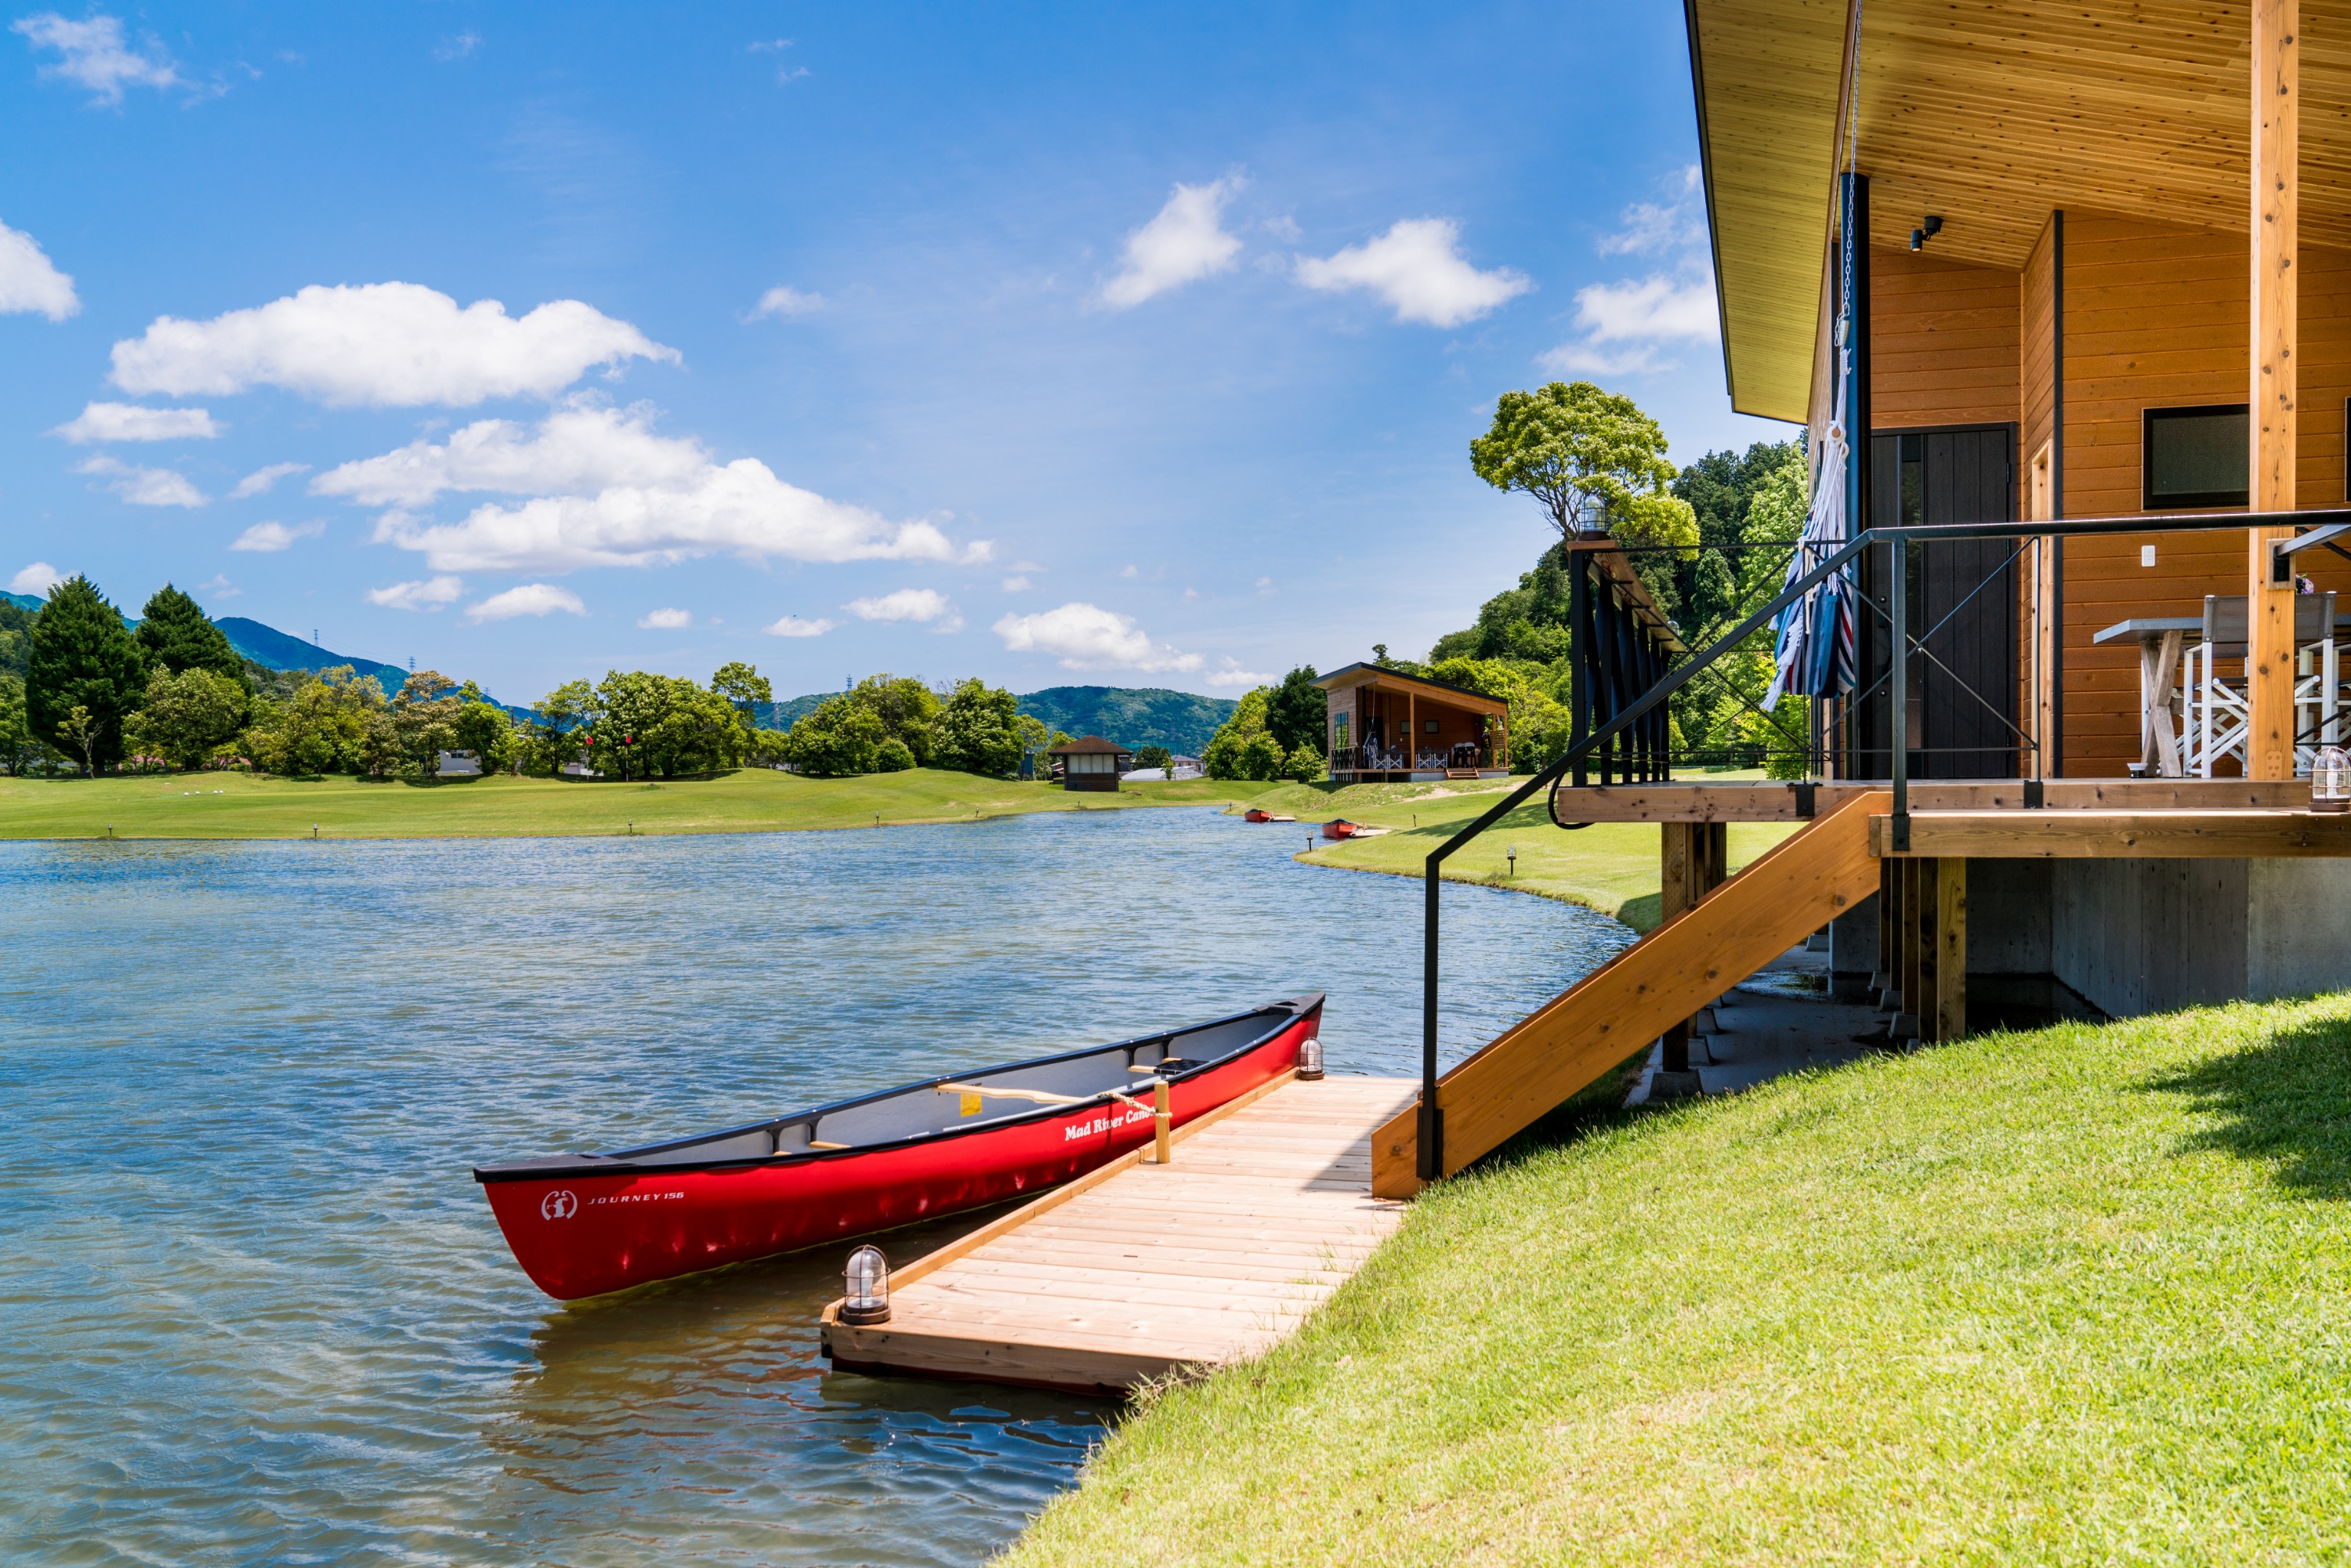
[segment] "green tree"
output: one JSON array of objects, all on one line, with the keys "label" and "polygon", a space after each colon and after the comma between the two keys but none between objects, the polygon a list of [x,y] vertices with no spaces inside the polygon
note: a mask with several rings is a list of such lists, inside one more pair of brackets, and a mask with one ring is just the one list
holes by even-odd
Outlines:
[{"label": "green tree", "polygon": [[894,735],[883,739],[876,750],[874,768],[877,772],[888,773],[908,770],[917,766],[911,748]]},{"label": "green tree", "polygon": [[248,689],[242,656],[236,653],[225,634],[191,597],[168,583],[148,600],[135,634],[146,655],[150,673],[159,669],[175,675],[193,667],[207,670],[236,684],[241,691]]},{"label": "green tree", "polygon": [[886,732],[906,747],[918,765],[929,765],[936,750],[937,741],[934,727],[943,706],[939,697],[918,680],[883,673],[861,679],[847,695],[872,710],[882,719]]},{"label": "green tree", "polygon": [[771,682],[758,674],[756,666],[739,662],[729,662],[712,676],[710,689],[734,706],[741,715],[747,729],[754,729],[774,701]]},{"label": "green tree", "polygon": [[123,723],[142,700],[146,685],[145,656],[115,607],[86,578],[79,575],[55,585],[33,623],[28,651],[26,686],[30,727],[39,737],[55,737],[78,706],[85,711],[86,734],[73,747],[92,772],[117,765],[123,753]]},{"label": "green tree", "polygon": [[[1232,714],[1213,736],[1203,754],[1203,768],[1209,778],[1220,780],[1238,780],[1270,778],[1281,760],[1281,748],[1267,736],[1270,687],[1257,687],[1243,695]],[[1248,750],[1252,743],[1265,738],[1272,748],[1270,763],[1266,762],[1263,750],[1253,755]],[[1254,768],[1266,768],[1269,771],[1250,771]]]},{"label": "green tree", "polygon": [[1017,700],[1007,689],[990,687],[975,677],[957,684],[947,696],[932,727],[935,737],[935,764],[991,777],[1004,777],[1016,771],[1023,751]]},{"label": "green tree", "polygon": [[13,672],[0,671],[0,767],[5,767],[11,775],[21,775],[26,763],[40,754],[29,727],[23,680]]},{"label": "green tree", "polygon": [[484,774],[503,771],[517,765],[527,749],[528,738],[504,707],[489,700],[475,683],[468,681],[459,692],[459,709],[454,723],[458,749],[473,751]]},{"label": "green tree", "polygon": [[1534,392],[1513,391],[1501,394],[1489,433],[1470,442],[1471,465],[1478,476],[1500,490],[1527,494],[1537,501],[1566,538],[1600,527],[1640,495],[1660,491],[1675,478],[1662,427],[1628,397],[1608,393],[1590,382],[1551,382]]},{"label": "green tree", "polygon": [[282,700],[266,696],[256,699],[256,714],[244,738],[245,752],[262,769],[292,777],[315,776],[338,768],[354,771],[378,771],[368,765],[370,718],[381,716],[387,704],[380,682],[357,677],[352,666],[341,665],[304,676]]},{"label": "green tree", "polygon": [[725,698],[687,679],[649,673],[611,671],[596,689],[595,698],[604,710],[592,749],[600,767],[624,779],[705,772],[736,765],[749,743],[750,732],[737,710]]},{"label": "green tree", "polygon": [[94,777],[96,769],[95,749],[99,737],[98,723],[88,707],[76,704],[57,725],[56,733],[60,745],[70,753],[78,753],[82,760],[84,777]]},{"label": "green tree", "polygon": [[26,675],[30,632],[34,612],[5,599],[0,599],[0,674],[11,674],[21,680]]},{"label": "green tree", "polygon": [[1327,725],[1327,695],[1313,684],[1318,674],[1311,664],[1294,667],[1269,695],[1266,708],[1266,727],[1286,752],[1303,747],[1315,748],[1318,760]]},{"label": "green tree", "polygon": [[558,774],[565,764],[586,761],[592,765],[592,741],[604,713],[594,685],[582,678],[565,683],[540,699],[538,707],[539,718],[531,734],[531,764],[536,771],[549,775]]},{"label": "green tree", "polygon": [[1290,750],[1282,764],[1280,777],[1299,782],[1309,783],[1320,782],[1323,779],[1326,768],[1325,761],[1319,748],[1310,740]]},{"label": "green tree", "polygon": [[1139,748],[1135,755],[1135,764],[1138,768],[1146,769],[1154,768],[1167,769],[1171,768],[1173,754],[1165,746],[1147,745]]},{"label": "green tree", "polygon": [[417,779],[437,776],[441,753],[457,748],[457,722],[462,707],[457,684],[437,671],[430,670],[413,673],[391,700],[388,711],[398,758],[394,770],[403,779]]},{"label": "green tree", "polygon": [[849,777],[875,772],[883,742],[893,738],[872,708],[844,695],[831,697],[796,722],[789,735],[790,760],[805,774],[821,777]]},{"label": "green tree", "polygon": [[161,757],[183,771],[201,768],[212,761],[220,748],[235,739],[246,721],[250,699],[241,683],[205,666],[191,664],[175,674],[158,667],[150,678],[141,709],[129,720],[128,737],[141,752]]},{"label": "green tree", "polygon": [[1270,733],[1261,732],[1250,737],[1242,745],[1237,761],[1238,778],[1250,780],[1270,781],[1285,777],[1284,768],[1286,759],[1283,749]]}]

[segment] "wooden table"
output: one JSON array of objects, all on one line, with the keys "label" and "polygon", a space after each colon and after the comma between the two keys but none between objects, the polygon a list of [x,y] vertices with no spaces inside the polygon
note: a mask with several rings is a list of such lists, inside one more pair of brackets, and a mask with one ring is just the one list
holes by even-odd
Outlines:
[{"label": "wooden table", "polygon": [[2154,767],[2160,777],[2182,777],[2183,770],[2179,738],[2171,725],[2170,702],[2188,632],[2202,632],[2203,620],[2199,616],[2134,618],[2100,631],[2093,638],[2098,645],[2134,637],[2140,644],[2141,768]]}]

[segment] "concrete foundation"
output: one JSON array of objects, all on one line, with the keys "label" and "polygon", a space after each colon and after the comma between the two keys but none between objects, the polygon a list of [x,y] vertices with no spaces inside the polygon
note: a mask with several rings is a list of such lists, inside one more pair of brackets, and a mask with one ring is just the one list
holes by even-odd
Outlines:
[{"label": "concrete foundation", "polygon": [[[2269,999],[2351,986],[2351,861],[2325,859],[1975,859],[1968,863],[1968,965],[1970,1025],[1980,1028],[2073,1016],[2127,1017],[2233,999]],[[1832,923],[1830,963],[1834,994],[1843,1000],[1865,997],[1879,949],[1875,896]]]}]

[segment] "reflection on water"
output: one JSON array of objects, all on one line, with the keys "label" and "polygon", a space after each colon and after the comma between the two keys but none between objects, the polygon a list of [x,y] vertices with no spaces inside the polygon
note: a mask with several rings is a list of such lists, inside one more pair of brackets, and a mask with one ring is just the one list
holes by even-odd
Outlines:
[{"label": "reflection on water", "polygon": [[[1324,1033],[1334,1069],[1410,1073],[1417,1056],[1418,883],[1294,865],[1291,839],[1201,810],[1078,815],[846,834],[456,843],[0,845],[0,1561],[13,1563],[921,1563],[981,1561],[1071,1477],[1116,1407],[1035,1391],[831,1375],[816,1351],[815,1312],[837,1291],[838,1249],[769,1260],[566,1308],[542,1298],[512,1264],[467,1170],[480,1157],[622,1145],[1049,1047],[1148,1030],[1311,988],[1332,993]],[[1541,899],[1463,888],[1447,891],[1446,1042],[1457,1055],[1622,945],[1614,922]],[[902,1231],[886,1245],[910,1258],[977,1219]]]}]

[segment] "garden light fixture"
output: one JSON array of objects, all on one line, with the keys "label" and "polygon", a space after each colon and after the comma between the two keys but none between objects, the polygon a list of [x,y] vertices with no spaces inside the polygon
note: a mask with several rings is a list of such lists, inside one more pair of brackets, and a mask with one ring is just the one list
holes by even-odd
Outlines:
[{"label": "garden light fixture", "polygon": [[2351,755],[2344,747],[2330,746],[2320,750],[2312,773],[2312,809],[2317,811],[2338,812],[2351,811]]},{"label": "garden light fixture", "polygon": [[858,1248],[850,1255],[844,1273],[844,1297],[840,1314],[841,1322],[862,1325],[885,1322],[890,1320],[889,1290],[889,1266],[882,1249],[869,1245]]},{"label": "garden light fixture", "polygon": [[1301,1082],[1313,1082],[1322,1080],[1324,1075],[1322,1049],[1318,1034],[1303,1040],[1299,1046],[1295,1067],[1295,1077]]}]

